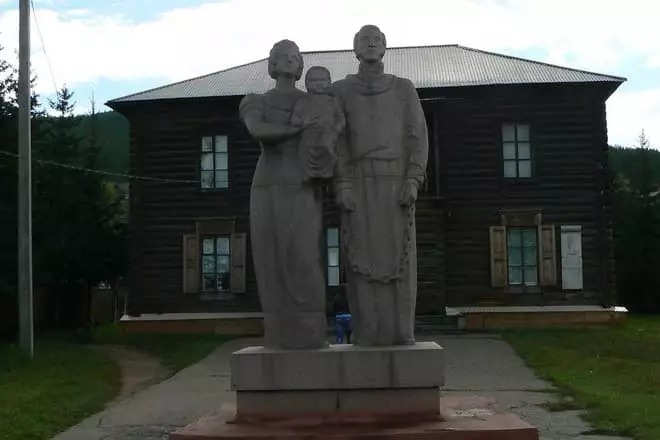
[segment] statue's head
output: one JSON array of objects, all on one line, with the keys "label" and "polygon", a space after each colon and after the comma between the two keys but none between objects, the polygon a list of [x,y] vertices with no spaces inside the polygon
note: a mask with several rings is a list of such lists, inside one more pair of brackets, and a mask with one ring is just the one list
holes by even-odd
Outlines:
[{"label": "statue's head", "polygon": [[354,38],[354,51],[358,59],[362,62],[372,63],[379,62],[384,56],[386,48],[386,40],[385,35],[376,25],[365,25],[357,32]]},{"label": "statue's head", "polygon": [[269,54],[268,69],[269,76],[274,79],[280,76],[289,76],[293,77],[297,80],[301,78],[302,73],[304,66],[303,59],[298,47],[294,41],[284,39],[274,44]]},{"label": "statue's head", "polygon": [[321,94],[326,92],[331,83],[331,75],[328,69],[323,66],[313,66],[308,69],[305,78],[305,85],[308,92],[314,94]]}]

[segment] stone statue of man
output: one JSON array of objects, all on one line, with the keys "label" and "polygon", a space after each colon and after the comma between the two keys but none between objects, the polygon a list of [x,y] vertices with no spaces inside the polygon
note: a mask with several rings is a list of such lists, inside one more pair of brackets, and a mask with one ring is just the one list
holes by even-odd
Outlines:
[{"label": "stone statue of man", "polygon": [[410,80],[385,73],[382,60],[386,49],[385,35],[376,26],[368,25],[361,28],[354,38],[354,51],[360,63],[358,72],[334,83],[331,89],[338,99],[346,118],[346,129],[337,146],[337,167],[335,175],[335,190],[337,201],[342,211],[342,244],[344,252],[346,286],[353,323],[355,343],[359,345],[402,345],[415,343],[414,330],[417,281],[415,206],[418,190],[424,179],[428,155],[428,141],[426,121],[416,89]]}]

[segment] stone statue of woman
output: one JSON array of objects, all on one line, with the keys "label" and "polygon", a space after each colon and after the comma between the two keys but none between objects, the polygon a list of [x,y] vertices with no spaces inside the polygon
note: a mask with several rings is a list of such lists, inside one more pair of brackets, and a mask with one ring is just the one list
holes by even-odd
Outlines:
[{"label": "stone statue of woman", "polygon": [[250,204],[250,216],[252,252],[262,310],[264,314],[265,344],[269,348],[310,349],[324,346],[326,337],[325,284],[321,255],[322,213],[321,199],[315,197],[313,185],[305,179],[299,152],[301,132],[316,122],[312,121],[296,127],[290,124],[294,104],[306,94],[294,86],[303,72],[303,59],[297,45],[288,39],[276,43],[270,51],[268,66],[269,75],[276,81],[275,87],[264,94],[250,94],[245,96],[239,106],[240,116],[250,134],[261,144],[261,152],[252,181]]}]

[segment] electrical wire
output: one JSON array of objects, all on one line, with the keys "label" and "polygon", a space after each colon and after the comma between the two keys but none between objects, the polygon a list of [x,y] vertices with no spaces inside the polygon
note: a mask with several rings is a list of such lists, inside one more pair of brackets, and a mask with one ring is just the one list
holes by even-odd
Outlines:
[{"label": "electrical wire", "polygon": [[[130,180],[140,180],[164,183],[175,183],[196,184],[200,183],[200,180],[188,180],[172,179],[157,177],[140,176],[136,175],[114,172],[103,170],[87,168],[43,159],[32,158],[32,161],[45,165],[59,167],[65,169],[102,175],[107,176],[121,177]],[[0,150],[0,156],[11,157],[18,159],[22,158],[18,154],[6,151]]]},{"label": "electrical wire", "polygon": [[49,71],[54,88],[55,91],[59,90],[57,84],[51,62],[46,50],[46,48],[42,34],[40,28],[36,11],[33,0],[30,0],[30,3],[38,35],[39,36],[42,48],[49,70]]}]

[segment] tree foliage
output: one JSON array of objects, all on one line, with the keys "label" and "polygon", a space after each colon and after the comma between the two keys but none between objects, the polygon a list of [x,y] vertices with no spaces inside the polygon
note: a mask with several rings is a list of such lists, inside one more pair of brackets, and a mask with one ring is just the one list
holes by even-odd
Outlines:
[{"label": "tree foliage", "polygon": [[620,164],[626,164],[620,167],[614,179],[613,192],[616,272],[619,301],[633,311],[647,313],[660,313],[660,204],[657,192],[660,187],[660,166],[657,165],[660,153],[650,148],[649,141],[642,130],[638,140],[639,146],[634,150],[629,150],[629,157],[621,159]]},{"label": "tree foliage", "polygon": [[[49,307],[51,323],[61,326],[84,323],[87,315],[89,289],[100,282],[111,282],[116,275],[111,270],[120,266],[112,261],[120,256],[115,246],[123,232],[120,219],[120,202],[112,188],[99,174],[46,165],[42,165],[35,168],[36,197],[34,213],[35,271],[35,281],[40,285],[47,286],[51,303]],[[57,98],[49,103],[55,115],[43,123],[40,141],[35,147],[35,155],[57,163],[90,169],[97,169],[100,146],[97,138],[92,137],[92,145],[82,148],[83,137],[76,132],[78,123],[74,115],[73,92],[65,86],[57,92]]]},{"label": "tree foliage", "polygon": [[[63,86],[48,106],[54,115],[46,116],[35,93],[32,98],[33,206],[33,270],[35,291],[45,292],[45,303],[39,303],[42,295],[35,295],[36,311],[46,312],[42,323],[62,327],[80,327],[88,325],[89,288],[101,282],[112,283],[125,271],[125,202],[117,193],[113,184],[99,174],[66,167],[71,166],[97,170],[99,155],[103,147],[103,141],[100,137],[95,111],[85,119],[86,124],[81,127],[81,117],[74,115],[75,103],[71,89]],[[16,315],[17,249],[17,159],[12,155],[17,153],[18,108],[16,94],[18,84],[17,71],[11,63],[3,58],[0,51],[0,151],[0,200],[0,311],[0,335],[10,327],[15,328]]]},{"label": "tree foliage", "polygon": [[[17,182],[16,167],[16,160],[0,152],[0,335],[14,329],[15,320],[11,310],[16,308],[15,292],[16,274],[16,220],[16,186]],[[15,153],[17,141],[17,108],[15,100],[15,92],[17,85],[17,77],[15,69],[9,62],[2,58],[4,52],[0,45],[0,151],[7,153]]]}]

